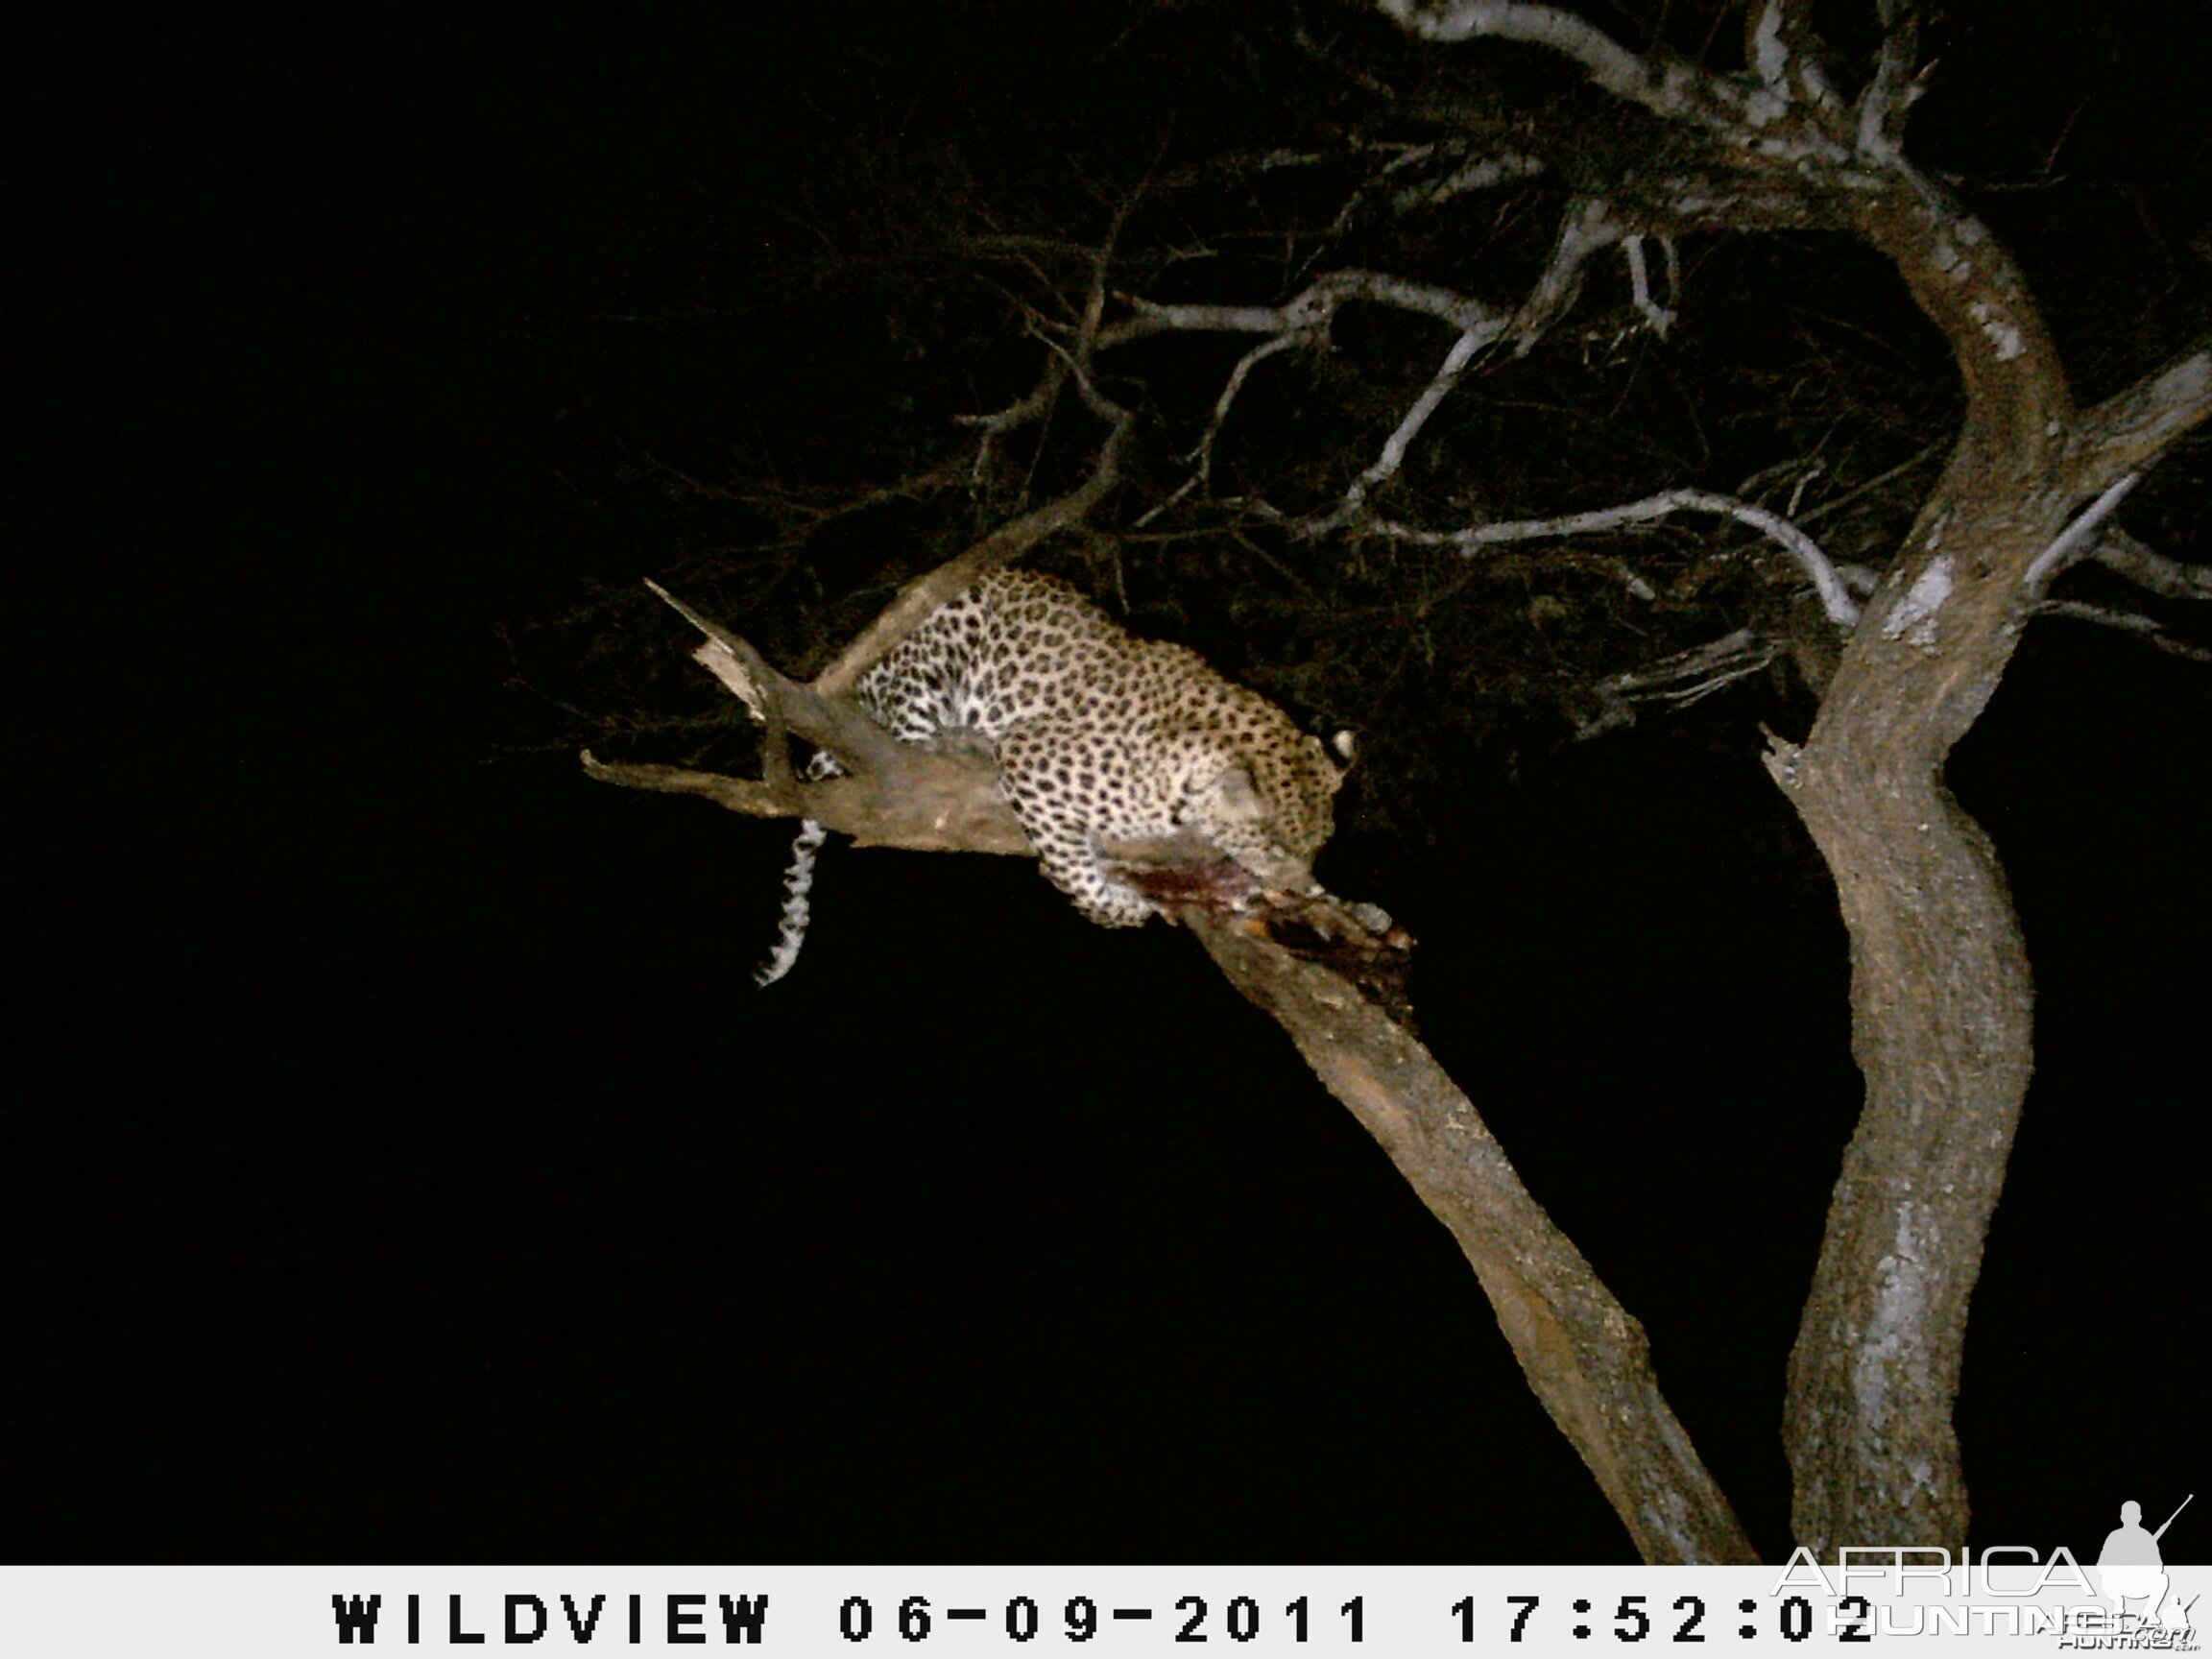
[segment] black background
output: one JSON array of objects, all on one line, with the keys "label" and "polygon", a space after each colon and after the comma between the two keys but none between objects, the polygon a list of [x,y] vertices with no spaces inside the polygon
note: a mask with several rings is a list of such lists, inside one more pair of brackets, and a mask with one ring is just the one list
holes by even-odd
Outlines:
[{"label": "black background", "polygon": [[[770,934],[785,829],[587,783],[566,757],[499,757],[499,619],[541,602],[562,579],[515,530],[548,486],[551,413],[496,342],[517,317],[619,288],[634,193],[713,161],[732,191],[806,162],[795,114],[809,94],[900,59],[864,12],[810,25],[553,13],[507,26],[367,9],[307,28],[233,15],[33,28],[14,381],[22,393],[16,751],[22,973],[5,1218],[12,1428],[0,1441],[0,1550],[24,1559],[1625,1560],[1628,1540],[1523,1383],[1462,1260],[1367,1140],[1181,935],[1092,930],[1019,862],[830,851],[803,967],[765,995],[748,977]],[[1645,728],[1468,784],[1457,842],[1391,871],[1382,898],[1417,932],[1427,1033],[1549,1208],[1653,1336],[1662,1384],[1764,1551],[1788,1548],[1782,1372],[1855,1101],[1839,919],[1744,724],[1733,749]],[[1952,774],[2006,857],[2038,972],[2039,1067],[1977,1298],[1960,1414],[1979,1541],[2093,1548],[2124,1497],[2163,1517],[2205,1466],[2200,1410],[2207,677],[2203,667],[2056,621],[2037,626]],[[915,76],[1022,48],[983,7],[911,25]]]}]

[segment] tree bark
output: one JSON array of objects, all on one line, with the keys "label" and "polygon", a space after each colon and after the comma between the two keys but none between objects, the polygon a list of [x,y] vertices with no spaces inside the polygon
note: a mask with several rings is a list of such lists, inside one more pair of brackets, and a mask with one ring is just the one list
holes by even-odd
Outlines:
[{"label": "tree bark", "polygon": [[[1818,1265],[1791,1361],[1783,1431],[1796,1479],[1792,1516],[1796,1540],[1828,1560],[1842,1544],[1962,1546],[1969,1509],[1952,1412],[1960,1375],[1967,1310],[2032,1067],[2032,989],[2025,945],[1994,847],[1941,783],[1944,757],[2000,677],[2019,629],[2018,574],[2063,525],[2010,475],[1988,476],[1969,441],[1924,512],[1903,568],[1922,574],[1892,589],[1851,643],[1803,750],[1778,743],[1767,758],[1834,874],[1851,946],[1854,1055],[1866,1080],[1864,1106],[1834,1193]],[[1930,613],[1916,613],[1941,585],[1945,563],[1984,576],[1951,586]]]},{"label": "tree bark", "polygon": [[1471,1103],[1422,1045],[1326,968],[1306,962],[1214,913],[1192,909],[1181,914],[1240,994],[1281,1022],[1321,1082],[1354,1112],[1465,1254],[1533,1391],[1590,1469],[1647,1563],[1754,1563],[1758,1558],[1730,1506],[1659,1390],[1645,1334],[1527,1190]]},{"label": "tree bark", "polygon": [[[1833,872],[1851,944],[1854,1054],[1867,1082],[1864,1106],[1834,1193],[1819,1262],[1791,1358],[1783,1431],[1795,1477],[1795,1538],[1826,1560],[1848,1545],[1963,1547],[1970,1512],[1952,1413],[1961,1370],[1967,1310],[2032,1069],[2032,984],[2023,937],[1992,842],[1942,785],[1944,762],[1992,696],[2045,584],[2071,541],[2079,558],[2131,476],[2212,405],[2212,356],[2200,343],[2095,411],[2080,412],[2027,281],[1991,231],[1925,180],[1903,171],[1859,205],[1853,229],[1891,259],[1923,310],[1948,337],[1968,397],[1964,425],[1946,470],[1846,647],[1803,749],[1778,743],[1767,758]],[[2100,498],[2071,530],[2070,516],[2090,496]]]}]

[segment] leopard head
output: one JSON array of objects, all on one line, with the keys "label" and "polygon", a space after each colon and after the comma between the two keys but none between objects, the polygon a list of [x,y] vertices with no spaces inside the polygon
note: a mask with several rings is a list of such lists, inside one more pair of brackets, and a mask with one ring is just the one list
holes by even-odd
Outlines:
[{"label": "leopard head", "polygon": [[1342,732],[1329,744],[1286,725],[1281,739],[1248,743],[1231,753],[1218,772],[1196,788],[1187,818],[1193,828],[1270,886],[1302,893],[1314,887],[1310,862],[1333,831],[1333,802],[1348,769],[1352,752],[1350,733]]}]

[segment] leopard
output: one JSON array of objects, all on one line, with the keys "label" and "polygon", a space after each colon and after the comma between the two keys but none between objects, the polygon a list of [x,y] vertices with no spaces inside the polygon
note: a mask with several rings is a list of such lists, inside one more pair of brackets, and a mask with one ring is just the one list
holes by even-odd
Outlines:
[{"label": "leopard", "polygon": [[[1320,896],[1311,864],[1334,829],[1334,803],[1354,757],[1349,732],[1323,743],[1265,697],[1224,677],[1189,645],[1135,637],[1070,583],[1035,570],[1001,568],[986,574],[943,605],[857,682],[855,695],[870,716],[900,741],[926,745],[984,743],[997,764],[1001,794],[1037,854],[1042,872],[1090,922],[1112,928],[1142,926],[1159,906],[1110,869],[1104,846],[1192,832],[1272,890]],[[812,855],[823,840],[819,825],[804,824],[787,884],[782,937],[760,983],[787,973],[805,932]],[[810,772],[829,776],[835,763],[818,755]]]}]

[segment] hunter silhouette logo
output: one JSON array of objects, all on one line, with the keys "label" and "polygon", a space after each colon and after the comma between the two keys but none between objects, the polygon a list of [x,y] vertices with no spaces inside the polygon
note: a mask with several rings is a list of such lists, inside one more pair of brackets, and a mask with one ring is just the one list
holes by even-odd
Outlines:
[{"label": "hunter silhouette logo", "polygon": [[2141,1509],[2137,1502],[2125,1502],[2120,1512],[2121,1526],[2108,1533],[2096,1563],[2105,1595],[2112,1602],[2115,1616],[2126,1615],[2130,1599],[2144,1602],[2141,1615],[2146,1623],[2155,1621],[2174,1630],[2189,1629],[2187,1607],[2175,1600],[2161,1618],[2161,1606],[2169,1600],[2170,1579],[2164,1569],[2158,1542],[2195,1495],[2191,1493],[2155,1532],[2146,1531],[2140,1525]]}]

